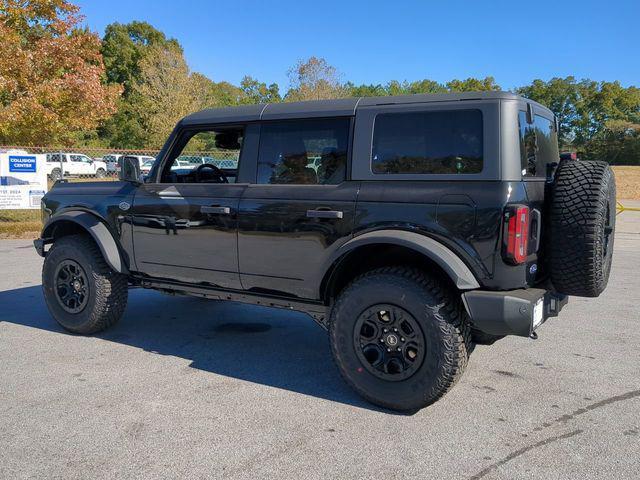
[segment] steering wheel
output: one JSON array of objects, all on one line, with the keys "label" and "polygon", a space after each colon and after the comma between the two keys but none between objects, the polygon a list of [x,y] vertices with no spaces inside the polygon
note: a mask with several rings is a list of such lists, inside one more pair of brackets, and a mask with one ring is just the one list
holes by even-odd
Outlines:
[{"label": "steering wheel", "polygon": [[207,169],[211,169],[215,177],[216,177],[217,183],[229,183],[228,179],[222,170],[216,166],[212,164],[205,163],[198,166],[195,171],[196,182],[199,183],[202,179],[202,172]]}]

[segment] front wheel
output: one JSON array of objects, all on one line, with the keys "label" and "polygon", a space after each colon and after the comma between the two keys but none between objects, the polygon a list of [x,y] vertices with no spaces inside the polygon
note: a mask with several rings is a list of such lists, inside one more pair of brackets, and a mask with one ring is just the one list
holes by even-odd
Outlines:
[{"label": "front wheel", "polygon": [[100,250],[91,237],[87,235],[72,235],[56,240],[45,258],[42,274],[43,292],[48,309],[56,321],[65,329],[74,333],[91,334],[99,332],[115,324],[121,317],[127,304],[128,284],[126,276],[115,272],[106,264]]},{"label": "front wheel", "polygon": [[429,405],[438,400],[455,384],[466,366],[472,347],[469,322],[458,294],[450,290],[441,282],[416,269],[401,267],[386,267],[369,272],[359,277],[341,292],[331,312],[330,321],[330,341],[335,362],[346,382],[368,401],[383,407],[401,411],[414,411]]}]

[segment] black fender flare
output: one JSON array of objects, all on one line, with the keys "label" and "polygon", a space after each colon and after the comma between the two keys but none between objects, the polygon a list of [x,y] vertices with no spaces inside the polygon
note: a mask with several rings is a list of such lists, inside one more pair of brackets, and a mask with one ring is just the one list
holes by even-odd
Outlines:
[{"label": "black fender flare", "polygon": [[471,290],[480,288],[480,284],[471,270],[457,254],[440,242],[430,237],[414,232],[391,229],[384,229],[370,232],[357,236],[346,242],[331,256],[325,269],[326,273],[338,259],[356,248],[369,244],[382,243],[397,245],[409,248],[428,257],[443,269],[460,290]]},{"label": "black fender flare", "polygon": [[98,246],[107,264],[115,271],[119,273],[130,273],[123,259],[115,239],[108,227],[100,218],[93,214],[83,211],[68,211],[52,217],[48,220],[42,231],[41,239],[48,243],[47,240],[51,238],[55,225],[63,221],[69,221],[77,224],[87,231],[92,237]]}]

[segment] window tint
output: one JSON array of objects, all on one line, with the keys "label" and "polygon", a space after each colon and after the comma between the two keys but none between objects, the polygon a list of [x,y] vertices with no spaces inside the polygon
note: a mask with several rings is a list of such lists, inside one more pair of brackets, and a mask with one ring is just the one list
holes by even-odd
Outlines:
[{"label": "window tint", "polygon": [[478,110],[441,111],[406,113],[390,113],[377,115],[375,120],[372,157],[372,172],[378,174],[470,174],[482,172],[483,163],[483,137],[482,112]]},{"label": "window tint", "polygon": [[[163,182],[178,183],[232,183],[236,181],[239,160],[244,136],[244,127],[221,127],[219,128],[189,133],[183,148],[179,152],[174,153],[175,157],[164,167]],[[155,161],[154,157],[142,156],[140,160]]]},{"label": "window tint", "polygon": [[546,177],[547,173],[547,164],[559,161],[559,155],[557,141],[557,133],[555,130],[553,121],[539,115],[535,115],[533,125],[527,123],[525,111],[520,111],[518,119],[519,122],[522,175],[527,176]]},{"label": "window tint", "polygon": [[64,155],[58,154],[47,154],[47,162],[62,162],[60,161],[66,162],[66,159]]},{"label": "window tint", "polygon": [[314,119],[266,123],[262,125],[259,153],[257,183],[262,184],[338,184],[345,180],[350,118],[338,118],[336,119]]}]

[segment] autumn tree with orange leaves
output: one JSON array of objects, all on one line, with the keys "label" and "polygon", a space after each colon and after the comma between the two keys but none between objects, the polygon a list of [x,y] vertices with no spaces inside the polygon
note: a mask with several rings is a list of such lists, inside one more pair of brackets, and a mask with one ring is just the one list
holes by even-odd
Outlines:
[{"label": "autumn tree with orange leaves", "polygon": [[103,80],[105,70],[100,52],[101,40],[97,35],[81,27],[77,7],[64,0],[0,0],[0,144],[20,144],[24,145],[72,143],[74,133],[92,129],[115,112],[117,100],[122,90],[121,85],[104,85]]}]

